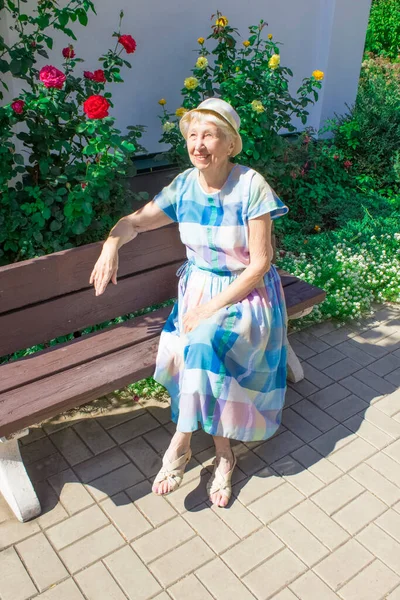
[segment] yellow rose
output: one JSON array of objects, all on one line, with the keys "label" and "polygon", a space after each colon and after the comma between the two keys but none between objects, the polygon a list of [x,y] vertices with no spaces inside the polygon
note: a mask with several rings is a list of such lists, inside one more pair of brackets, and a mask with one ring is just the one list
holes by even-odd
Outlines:
[{"label": "yellow rose", "polygon": [[217,18],[216,22],[216,26],[221,27],[225,27],[227,26],[229,21],[228,21],[227,17],[223,16],[222,16],[218,18]]},{"label": "yellow rose", "polygon": [[180,118],[183,117],[184,114],[188,112],[188,109],[187,109],[183,107],[179,107],[175,112],[175,115]]},{"label": "yellow rose", "polygon": [[251,104],[252,110],[255,112],[260,113],[264,112],[265,109],[262,103],[258,100],[253,100]]},{"label": "yellow rose", "polygon": [[243,45],[247,48],[249,45],[250,47],[250,42],[249,40],[245,40],[244,42],[243,40]]},{"label": "yellow rose", "polygon": [[164,106],[166,104],[166,100],[163,98],[162,98],[157,102],[162,106]]},{"label": "yellow rose", "polygon": [[272,34],[268,34],[268,39],[271,40],[273,39],[273,35]]},{"label": "yellow rose", "polygon": [[200,45],[204,44],[205,40],[203,37],[199,37],[197,41]]},{"label": "yellow rose", "polygon": [[193,77],[189,77],[184,80],[184,87],[185,87],[189,90],[193,90],[197,88],[199,84],[199,82],[197,78]]},{"label": "yellow rose", "polygon": [[322,81],[324,78],[324,72],[323,72],[319,70],[315,70],[314,72],[313,70],[312,76],[318,81]]},{"label": "yellow rose", "polygon": [[202,56],[200,56],[197,60],[195,66],[200,69],[205,69],[208,65],[208,61],[206,57]]},{"label": "yellow rose", "polygon": [[280,64],[280,55],[276,54],[273,54],[269,60],[268,65],[271,69],[276,69]]}]

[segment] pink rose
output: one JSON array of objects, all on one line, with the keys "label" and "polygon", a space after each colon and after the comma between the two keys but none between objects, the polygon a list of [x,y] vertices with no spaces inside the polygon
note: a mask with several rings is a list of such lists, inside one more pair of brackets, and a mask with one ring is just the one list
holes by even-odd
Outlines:
[{"label": "pink rose", "polygon": [[72,45],[69,46],[63,49],[62,52],[63,57],[67,59],[69,58],[71,59],[75,57],[75,52]]},{"label": "pink rose", "polygon": [[84,71],[84,73],[83,74],[86,79],[93,80],[94,78],[94,73],[89,71]]},{"label": "pink rose", "polygon": [[136,48],[137,45],[135,40],[133,39],[131,35],[123,35],[118,38],[118,42],[123,46],[128,54],[135,52]]},{"label": "pink rose", "polygon": [[22,114],[24,109],[25,102],[22,100],[15,100],[11,105],[12,110],[17,114]]},{"label": "pink rose", "polygon": [[66,79],[66,75],[53,66],[48,65],[43,67],[40,71],[39,76],[40,81],[43,83],[46,88],[54,88],[61,89]]}]

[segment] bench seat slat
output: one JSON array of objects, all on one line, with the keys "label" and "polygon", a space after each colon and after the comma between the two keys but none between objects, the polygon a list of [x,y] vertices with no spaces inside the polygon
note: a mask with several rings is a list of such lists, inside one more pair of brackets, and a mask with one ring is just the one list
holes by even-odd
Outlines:
[{"label": "bench seat slat", "polygon": [[132,382],[152,375],[158,346],[158,338],[148,340],[108,355],[74,367],[66,372],[62,372],[0,395],[0,437],[8,435],[14,432],[63,412],[68,409],[84,404],[125,386]]},{"label": "bench seat slat", "polygon": [[105,356],[114,352],[158,336],[172,308],[168,306],[148,314],[82,337],[66,343],[58,345],[19,360],[1,366],[0,394],[56,374],[95,359]]}]

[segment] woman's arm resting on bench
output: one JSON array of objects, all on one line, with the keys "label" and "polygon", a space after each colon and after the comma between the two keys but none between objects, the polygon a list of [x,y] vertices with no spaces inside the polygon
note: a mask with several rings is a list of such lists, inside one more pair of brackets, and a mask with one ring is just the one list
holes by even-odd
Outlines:
[{"label": "woman's arm resting on bench", "polygon": [[118,251],[120,247],[134,239],[139,233],[158,228],[173,222],[152,200],[143,207],[131,214],[120,219],[112,229],[106,241],[104,242],[102,251],[99,258],[96,263],[90,277],[89,283],[94,285],[96,296],[102,294],[105,290],[110,280],[117,285],[118,257]]}]

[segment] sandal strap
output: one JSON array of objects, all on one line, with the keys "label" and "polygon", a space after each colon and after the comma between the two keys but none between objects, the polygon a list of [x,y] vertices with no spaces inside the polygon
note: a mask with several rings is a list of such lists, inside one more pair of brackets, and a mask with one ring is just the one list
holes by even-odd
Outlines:
[{"label": "sandal strap", "polygon": [[236,459],[234,456],[234,461],[233,465],[231,469],[228,473],[224,474],[221,473],[216,465],[207,486],[207,490],[209,495],[219,492],[230,498],[232,491],[231,484],[231,480],[234,469],[236,465]]},{"label": "sandal strap", "polygon": [[164,456],[162,467],[158,473],[154,481],[156,483],[160,483],[164,481],[168,481],[172,486],[178,487],[182,480],[185,468],[191,458],[191,450],[189,449],[185,454],[179,457],[174,461],[169,461],[167,457]]}]

